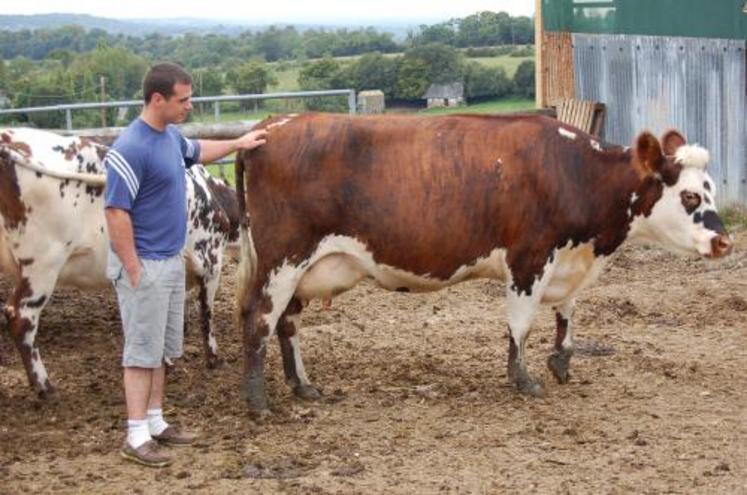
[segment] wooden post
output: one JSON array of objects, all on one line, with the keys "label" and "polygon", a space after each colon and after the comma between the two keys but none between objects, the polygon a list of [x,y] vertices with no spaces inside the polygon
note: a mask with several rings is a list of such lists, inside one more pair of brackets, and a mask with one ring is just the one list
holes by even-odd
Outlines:
[{"label": "wooden post", "polygon": [[[106,82],[106,78],[102,75],[100,78],[101,102],[103,104],[106,100],[106,88],[105,86]],[[106,108],[102,107],[101,110],[101,127],[107,127],[107,119],[106,117],[107,113]]]},{"label": "wooden post", "polygon": [[544,48],[543,41],[544,33],[542,17],[542,0],[535,0],[535,103],[537,108],[544,108],[546,105],[546,101],[544,89],[544,55],[543,57]]}]

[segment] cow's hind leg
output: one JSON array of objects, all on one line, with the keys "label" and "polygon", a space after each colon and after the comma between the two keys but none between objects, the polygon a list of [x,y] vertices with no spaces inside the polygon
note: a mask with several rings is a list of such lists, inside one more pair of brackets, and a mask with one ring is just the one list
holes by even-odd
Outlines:
[{"label": "cow's hind leg", "polygon": [[573,354],[573,344],[571,318],[575,302],[573,298],[555,308],[556,322],[556,335],[553,353],[548,358],[547,365],[560,385],[567,383],[569,379],[569,371],[570,361]]},{"label": "cow's hind leg", "polygon": [[223,360],[218,356],[217,347],[217,342],[212,321],[214,301],[218,286],[219,286],[220,274],[203,277],[199,278],[199,292],[198,296],[199,300],[200,320],[207,368],[214,369],[223,365]]},{"label": "cow's hind leg", "polygon": [[42,277],[24,276],[23,272],[13,292],[10,305],[6,305],[4,312],[7,319],[11,335],[20,354],[30,384],[41,398],[47,398],[53,395],[54,389],[49,380],[48,374],[41,358],[35,339],[38,331],[40,314],[52,294],[55,280],[48,280],[50,271],[40,270]]},{"label": "cow's hind leg", "polygon": [[306,374],[300,350],[300,319],[303,306],[300,300],[294,296],[279,321],[277,327],[277,334],[281,350],[286,381],[292,388],[295,395],[304,399],[315,400],[321,397],[320,391],[312,385]]},{"label": "cow's hind leg", "polygon": [[261,417],[269,415],[269,409],[266,395],[264,365],[267,348],[267,340],[275,330],[278,322],[293,297],[300,274],[294,268],[287,268],[274,273],[267,284],[260,282],[255,282],[252,289],[239,295],[240,313],[239,323],[244,331],[245,369],[243,388],[244,397],[247,401],[250,411]]}]

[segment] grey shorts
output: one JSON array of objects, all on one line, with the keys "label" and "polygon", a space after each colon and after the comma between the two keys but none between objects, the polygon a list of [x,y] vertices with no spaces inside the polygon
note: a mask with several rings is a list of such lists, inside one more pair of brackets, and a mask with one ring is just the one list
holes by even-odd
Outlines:
[{"label": "grey shorts", "polygon": [[133,288],[120,260],[110,247],[107,268],[107,277],[113,282],[118,298],[124,336],[124,348],[122,362],[123,367],[158,368],[166,361],[181,357],[183,344],[185,287],[185,263],[181,254],[162,260],[141,259],[142,271],[140,282],[137,288]]}]

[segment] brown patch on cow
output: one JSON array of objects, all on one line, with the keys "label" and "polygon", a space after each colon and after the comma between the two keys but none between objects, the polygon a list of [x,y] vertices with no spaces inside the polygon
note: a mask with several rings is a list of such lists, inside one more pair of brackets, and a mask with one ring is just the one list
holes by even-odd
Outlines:
[{"label": "brown patch on cow", "polygon": [[556,318],[556,328],[555,349],[559,351],[563,350],[562,344],[566,337],[568,329],[569,324],[569,320],[563,317],[557,310],[555,314]]},{"label": "brown patch on cow", "polygon": [[[506,250],[515,290],[528,293],[557,248],[594,241],[596,255],[610,255],[625,239],[629,226],[628,208],[633,191],[642,199],[638,211],[648,211],[661,193],[661,183],[643,180],[637,171],[644,168],[646,177],[668,165],[654,136],[647,134],[640,138],[636,156],[615,146],[597,152],[582,144],[592,137],[570,141],[557,134],[557,120],[537,116],[355,117],[307,114],[274,128],[266,146],[238,155],[236,167],[246,170],[245,184],[236,183],[250,217],[258,262],[257,273],[267,274],[285,258],[297,263],[308,258],[327,234],[351,236],[365,244],[377,262],[446,280],[459,269],[501,247]],[[501,174],[496,174],[495,156],[501,156]],[[256,126],[262,128],[283,118],[278,116]]]},{"label": "brown patch on cow", "polygon": [[27,220],[26,206],[21,199],[21,194],[17,176],[15,163],[6,150],[0,150],[0,213],[4,217],[6,228],[15,229],[20,225],[25,225]]},{"label": "brown patch on cow", "polygon": [[20,154],[25,157],[28,158],[32,156],[32,152],[31,148],[28,144],[23,142],[12,141],[10,142],[6,142],[5,144],[8,148],[12,149]]},{"label": "brown patch on cow", "polygon": [[53,150],[62,153],[66,161],[72,161],[74,157],[78,155],[79,151],[78,147],[75,141],[72,141],[67,148],[59,145],[53,147]]}]

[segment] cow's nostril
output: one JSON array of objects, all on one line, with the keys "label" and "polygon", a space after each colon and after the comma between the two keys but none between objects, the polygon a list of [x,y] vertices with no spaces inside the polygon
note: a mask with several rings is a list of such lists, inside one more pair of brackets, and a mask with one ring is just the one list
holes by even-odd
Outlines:
[{"label": "cow's nostril", "polygon": [[716,241],[713,243],[715,254],[720,255],[726,255],[731,251],[732,247],[732,242],[728,235],[722,235],[717,236],[714,240]]}]

